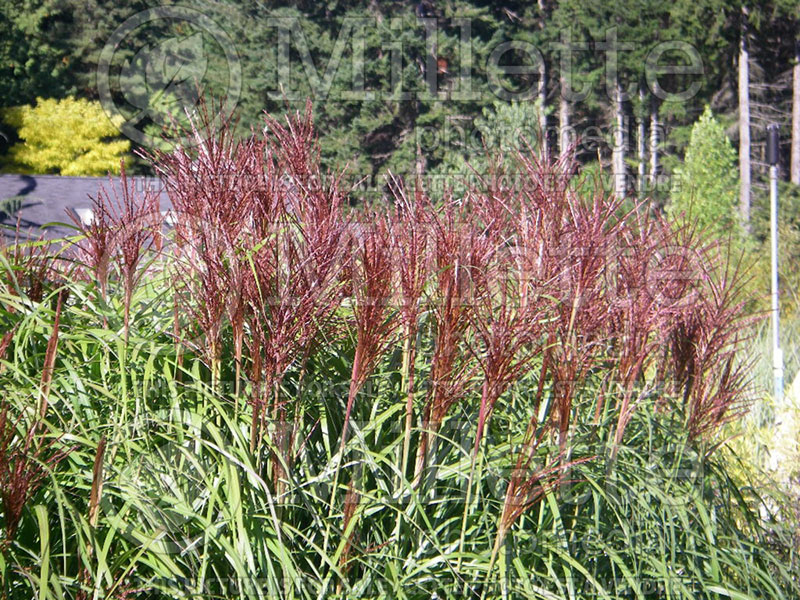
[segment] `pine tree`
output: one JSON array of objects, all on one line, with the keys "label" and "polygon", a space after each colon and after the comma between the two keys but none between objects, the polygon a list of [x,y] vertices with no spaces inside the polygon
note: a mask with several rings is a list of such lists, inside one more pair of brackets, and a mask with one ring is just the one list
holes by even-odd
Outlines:
[{"label": "pine tree", "polygon": [[68,53],[66,40],[69,36],[69,23],[71,16],[70,10],[57,0],[20,0],[13,2],[0,2],[0,107],[27,103],[37,95],[59,96],[73,91],[70,68],[72,56]]},{"label": "pine tree", "polygon": [[725,235],[738,229],[736,211],[736,193],[738,181],[736,174],[736,153],[722,126],[714,117],[708,106],[702,115],[692,128],[689,145],[682,165],[676,170],[668,212],[675,217],[683,213],[691,220],[696,220],[699,226],[719,235]]}]

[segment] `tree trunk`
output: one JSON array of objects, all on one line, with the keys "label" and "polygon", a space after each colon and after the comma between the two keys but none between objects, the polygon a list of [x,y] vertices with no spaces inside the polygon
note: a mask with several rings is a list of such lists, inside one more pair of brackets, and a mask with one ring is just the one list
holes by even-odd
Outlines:
[{"label": "tree trunk", "polygon": [[657,181],[658,167],[659,124],[658,107],[656,97],[651,98],[650,113],[650,182],[651,190],[655,191]]},{"label": "tree trunk", "polygon": [[547,94],[546,85],[546,66],[543,60],[540,67],[539,96],[540,106],[539,119],[540,141],[541,145],[542,155],[545,160],[549,160],[550,157],[547,133],[547,126],[546,103]]},{"label": "tree trunk", "polygon": [[741,20],[740,47],[738,77],[739,125],[740,205],[740,216],[744,229],[749,232],[750,210],[751,176],[750,151],[750,115],[749,92],[749,56],[747,24],[748,9],[742,6]]},{"label": "tree trunk", "polygon": [[800,40],[795,41],[795,64],[793,68],[792,120],[791,161],[791,182],[800,185]]},{"label": "tree trunk", "polygon": [[624,130],[625,120],[623,108],[622,91],[619,81],[615,81],[615,91],[614,110],[615,114],[614,141],[614,147],[612,153],[612,169],[614,181],[614,189],[617,196],[624,196],[627,188],[625,174],[625,132]]},{"label": "tree trunk", "polygon": [[[644,115],[640,112],[637,125],[638,166],[638,177],[637,184],[639,196],[643,198],[646,184],[645,178],[646,176],[646,127]],[[643,87],[640,87],[639,92],[640,103],[643,109],[645,102],[645,91]]]},{"label": "tree trunk", "polygon": [[[547,66],[543,59],[540,67],[539,94],[540,106],[541,110],[539,117],[539,125],[542,151],[542,155],[547,162],[550,158],[550,151],[547,127],[546,100],[547,102]],[[548,8],[546,0],[538,0],[538,5],[540,13],[540,17],[539,26],[541,30],[545,29],[547,20]]]},{"label": "tree trunk", "polygon": [[559,82],[560,86],[559,103],[559,130],[558,143],[559,153],[562,155],[566,153],[570,146],[570,108],[565,91],[567,87],[567,83],[565,75],[561,72]]}]

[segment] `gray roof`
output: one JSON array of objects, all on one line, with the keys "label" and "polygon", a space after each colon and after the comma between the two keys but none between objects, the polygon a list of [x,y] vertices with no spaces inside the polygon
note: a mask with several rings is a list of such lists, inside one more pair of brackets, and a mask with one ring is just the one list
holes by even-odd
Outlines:
[{"label": "gray roof", "polygon": [[[112,186],[119,192],[122,188],[118,177],[81,177],[50,175],[21,175],[7,174],[0,176],[0,210],[5,200],[19,196],[20,208],[16,215],[1,215],[0,225],[6,236],[13,236],[19,218],[20,232],[27,237],[38,237],[42,234],[49,238],[59,237],[76,233],[73,229],[63,226],[43,227],[50,223],[72,223],[68,213],[83,208],[91,208],[92,204],[91,198],[96,196],[101,187],[105,188],[113,199]],[[129,186],[132,180],[137,191],[144,190],[146,185],[159,192],[161,210],[167,210],[172,206],[159,179],[150,177],[129,177]]]}]

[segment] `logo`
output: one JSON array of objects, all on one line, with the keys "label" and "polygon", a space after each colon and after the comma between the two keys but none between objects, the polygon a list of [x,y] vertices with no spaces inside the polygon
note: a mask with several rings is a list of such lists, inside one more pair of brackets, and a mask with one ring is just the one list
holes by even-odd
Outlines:
[{"label": "logo", "polygon": [[195,9],[177,6],[161,6],[142,11],[127,19],[110,36],[103,48],[98,62],[97,83],[101,104],[106,113],[125,136],[142,146],[153,148],[159,147],[165,139],[174,144],[191,145],[192,137],[181,131],[180,124],[195,114],[202,95],[224,99],[218,113],[229,114],[238,101],[241,89],[241,64],[231,36],[211,18]]}]

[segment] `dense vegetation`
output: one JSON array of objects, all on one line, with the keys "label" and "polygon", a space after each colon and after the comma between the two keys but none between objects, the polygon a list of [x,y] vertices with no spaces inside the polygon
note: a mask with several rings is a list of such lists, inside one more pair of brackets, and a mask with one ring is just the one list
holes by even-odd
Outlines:
[{"label": "dense vegetation", "polygon": [[94,220],[69,241],[5,245],[0,254],[0,388],[0,474],[4,532],[0,546],[0,578],[3,598],[649,598],[797,598],[800,588],[796,542],[779,497],[751,485],[747,469],[732,479],[720,428],[749,408],[747,345],[754,321],[744,310],[743,280],[734,261],[690,226],[673,226],[643,203],[628,204],[574,174],[574,162],[540,160],[527,148],[508,156],[462,198],[430,198],[420,186],[392,181],[393,205],[349,210],[346,176],[322,170],[309,110],[285,123],[267,119],[265,133],[242,140],[200,119],[194,146],[149,156],[167,186],[175,210],[174,229],[167,230],[154,195],[127,183],[96,197]]},{"label": "dense vegetation", "polygon": [[[102,174],[123,170],[121,184],[97,194],[92,222],[76,222],[74,238],[33,242],[2,240],[0,258],[0,598],[570,598],[800,598],[800,388],[779,405],[768,397],[772,376],[764,312],[769,256],[763,125],[778,121],[781,134],[780,283],[788,384],[800,370],[800,274],[800,5],[794,0],[655,0],[499,2],[476,0],[185,1],[22,0],[0,3],[0,170],[13,173]],[[174,207],[168,218],[160,212],[156,195],[126,178],[139,172],[159,175]],[[13,219],[26,198],[0,199],[0,216]]]},{"label": "dense vegetation", "polygon": [[[764,127],[771,121],[781,124],[781,179],[789,180],[781,197],[797,198],[800,171],[800,46],[797,42],[798,4],[792,0],[763,2],[694,0],[601,3],[566,0],[530,2],[338,0],[326,3],[231,0],[182,2],[25,0],[0,4],[0,168],[7,172],[91,174],[118,169],[116,156],[130,146],[126,162],[129,174],[152,170],[137,152],[172,148],[161,136],[197,107],[198,92],[228,99],[236,107],[238,136],[260,127],[261,113],[290,114],[311,98],[321,139],[321,161],[328,169],[347,165],[360,179],[349,200],[391,201],[387,173],[423,180],[427,190],[439,197],[448,186],[460,195],[459,182],[474,181],[487,167],[485,157],[513,152],[522,137],[530,141],[544,158],[568,151],[609,189],[649,199],[654,205],[687,212],[720,233],[740,232],[736,220],[755,235],[741,244],[759,257],[764,239],[765,176]],[[793,313],[797,287],[791,258],[800,254],[798,229],[789,216],[782,223],[784,306]],[[694,152],[690,153],[691,131],[709,106],[718,124],[710,130],[697,131]],[[78,131],[71,117],[86,100],[92,132]],[[733,168],[726,135],[738,147],[739,169]],[[126,142],[108,136],[119,126]],[[105,113],[112,120],[104,126],[95,118]]]},{"label": "dense vegetation", "polygon": [[[708,0],[589,2],[571,0],[530,2],[334,0],[329,2],[227,0],[182,2],[184,19],[154,18],[134,28],[115,46],[112,36],[131,19],[157,6],[175,7],[171,2],[91,0],[27,0],[0,5],[0,107],[34,104],[37,97],[115,101],[125,119],[134,119],[153,141],[171,117],[181,117],[183,107],[193,108],[195,80],[209,94],[235,94],[243,132],[259,124],[263,110],[277,115],[298,109],[311,96],[322,140],[322,158],[326,165],[351,164],[355,172],[368,176],[360,195],[384,196],[382,174],[423,172],[435,178],[439,167],[458,165],[462,157],[482,157],[485,138],[476,119],[495,102],[541,100],[547,116],[526,122],[529,128],[544,126],[550,151],[562,151],[561,130],[581,137],[577,157],[584,163],[599,159],[608,167],[615,149],[625,147],[621,168],[627,169],[627,187],[665,201],[671,187],[668,177],[679,162],[688,141],[689,128],[709,105],[728,128],[738,116],[736,67],[744,38],[750,63],[749,84],[754,185],[761,185],[764,127],[769,120],[781,123],[786,168],[791,134],[792,70],[797,51],[798,9],[794,0],[760,2]],[[623,93],[618,104],[610,66],[612,62]],[[107,70],[111,81],[105,100],[99,82]],[[659,72],[666,65],[685,65],[687,72]],[[116,49],[109,65],[103,62],[108,43]],[[670,49],[657,56],[651,53],[664,41]],[[13,143],[16,130],[7,127],[2,133]],[[639,151],[641,133],[647,146],[643,156]],[[647,177],[636,172],[643,160]],[[574,49],[566,58],[565,44]],[[738,143],[735,126],[729,131]]]}]

